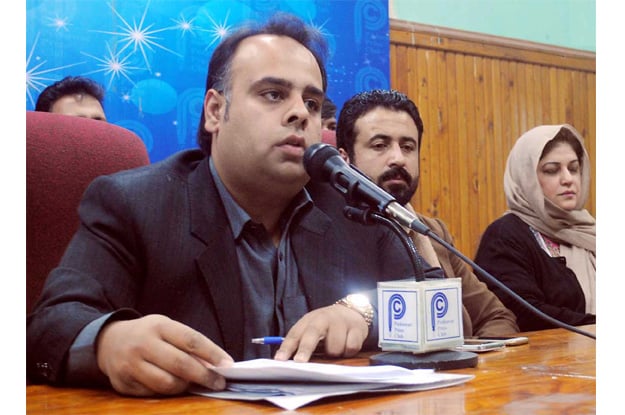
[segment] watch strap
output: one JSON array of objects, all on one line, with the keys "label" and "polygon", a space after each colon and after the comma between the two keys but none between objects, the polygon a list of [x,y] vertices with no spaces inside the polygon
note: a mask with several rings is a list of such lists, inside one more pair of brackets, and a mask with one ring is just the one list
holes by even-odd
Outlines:
[{"label": "watch strap", "polygon": [[365,320],[367,326],[370,326],[372,323],[374,315],[374,311],[372,305],[368,301],[364,295],[358,295],[363,298],[355,298],[356,294],[352,294],[338,300],[335,304],[339,304],[347,307],[359,313]]}]

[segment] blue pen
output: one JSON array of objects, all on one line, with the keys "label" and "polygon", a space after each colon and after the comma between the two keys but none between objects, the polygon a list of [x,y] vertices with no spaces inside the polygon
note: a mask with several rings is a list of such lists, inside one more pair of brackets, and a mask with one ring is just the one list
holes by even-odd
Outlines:
[{"label": "blue pen", "polygon": [[275,345],[279,345],[283,342],[284,338],[279,336],[266,336],[268,337],[252,338],[252,343],[254,344]]}]

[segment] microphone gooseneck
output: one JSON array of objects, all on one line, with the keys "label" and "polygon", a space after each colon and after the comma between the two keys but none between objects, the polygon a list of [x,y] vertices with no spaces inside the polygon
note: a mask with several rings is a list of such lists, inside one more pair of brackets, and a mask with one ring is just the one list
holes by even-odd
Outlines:
[{"label": "microphone gooseneck", "polygon": [[390,219],[379,213],[374,211],[367,207],[362,208],[353,206],[346,205],[343,210],[344,216],[353,221],[366,225],[372,225],[378,223],[388,227],[398,236],[404,247],[407,251],[410,258],[415,276],[415,281],[425,281],[425,275],[421,258],[413,241],[406,233],[397,222]]}]

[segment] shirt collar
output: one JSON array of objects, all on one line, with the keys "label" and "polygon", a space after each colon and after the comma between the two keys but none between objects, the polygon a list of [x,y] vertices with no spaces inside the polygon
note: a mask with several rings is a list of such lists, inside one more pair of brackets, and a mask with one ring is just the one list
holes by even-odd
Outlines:
[{"label": "shirt collar", "polygon": [[211,156],[209,159],[209,164],[210,172],[216,185],[219,195],[224,206],[227,217],[235,239],[238,239],[242,232],[245,224],[251,219],[247,212],[237,204],[223,183],[215,167]]},{"label": "shirt collar", "polygon": [[[243,231],[246,223],[251,220],[249,214],[241,207],[236,202],[223,183],[214,165],[212,158],[209,158],[209,169],[217,188],[220,197],[224,206],[228,220],[232,229],[234,238],[238,239]],[[280,223],[281,229],[286,229],[297,215],[310,209],[303,209],[307,206],[312,207],[313,202],[307,190],[304,187],[293,199],[286,210],[286,214],[281,218]]]}]

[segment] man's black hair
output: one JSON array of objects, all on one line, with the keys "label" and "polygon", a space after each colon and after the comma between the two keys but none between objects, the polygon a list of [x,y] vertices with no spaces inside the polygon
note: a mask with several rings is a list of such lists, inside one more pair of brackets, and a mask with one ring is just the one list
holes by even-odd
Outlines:
[{"label": "man's black hair", "polygon": [[40,94],[36,102],[35,111],[46,112],[50,112],[54,103],[59,99],[65,96],[77,94],[82,94],[91,96],[98,100],[102,107],[105,93],[102,86],[92,79],[80,76],[68,76],[54,83],[45,88]]},{"label": "man's black hair", "polygon": [[342,108],[337,122],[336,137],[336,142],[337,148],[343,148],[351,159],[354,160],[354,151],[355,137],[356,133],[354,129],[356,121],[373,109],[380,107],[395,111],[402,111],[408,113],[415,123],[418,131],[418,145],[420,150],[423,132],[423,123],[416,105],[404,94],[395,90],[385,90],[377,89],[358,93],[345,102]]},{"label": "man's black hair", "polygon": [[331,118],[336,117],[337,106],[334,103],[330,98],[326,96],[322,105],[321,114],[322,121],[323,120]]}]

